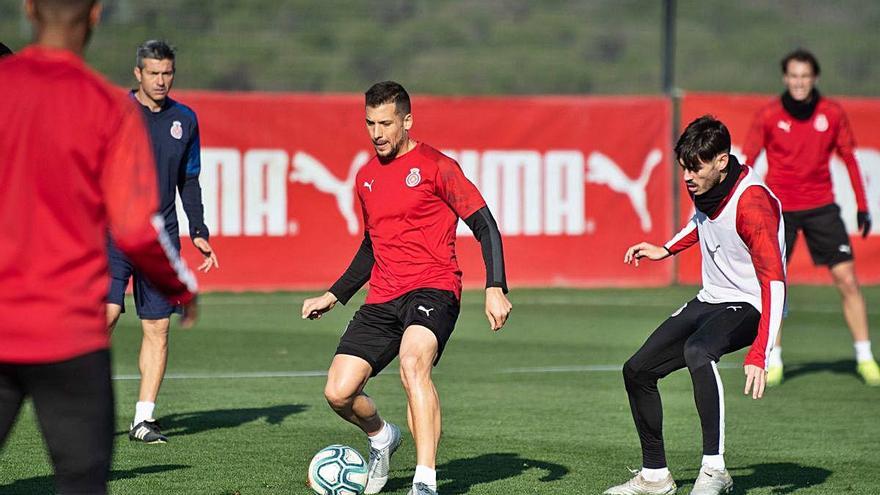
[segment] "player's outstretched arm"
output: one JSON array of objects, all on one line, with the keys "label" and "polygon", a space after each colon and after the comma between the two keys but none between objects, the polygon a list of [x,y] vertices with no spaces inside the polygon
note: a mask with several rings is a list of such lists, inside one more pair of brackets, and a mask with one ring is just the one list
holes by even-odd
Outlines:
[{"label": "player's outstretched arm", "polygon": [[469,227],[480,244],[486,271],[486,297],[485,312],[491,328],[494,332],[500,330],[506,322],[512,309],[512,305],[505,295],[508,291],[507,287],[501,235],[493,216],[487,206],[483,206],[463,220]]},{"label": "player's outstretched arm", "polygon": [[320,296],[307,299],[303,302],[302,311],[302,319],[318,319],[325,313],[329,311],[334,307],[338,300],[336,296],[331,292],[329,291]]},{"label": "player's outstretched arm", "polygon": [[645,242],[641,242],[628,248],[624,257],[624,263],[639,266],[639,260],[642,258],[646,258],[655,261],[661,260],[671,255],[670,251],[666,247],[658,246]]},{"label": "player's outstretched arm", "polygon": [[371,240],[369,232],[365,232],[363,240],[350,265],[342,275],[333,285],[330,289],[321,296],[305,300],[302,309],[302,318],[317,319],[334,307],[337,302],[344,304],[370,279],[372,268],[375,262]]}]

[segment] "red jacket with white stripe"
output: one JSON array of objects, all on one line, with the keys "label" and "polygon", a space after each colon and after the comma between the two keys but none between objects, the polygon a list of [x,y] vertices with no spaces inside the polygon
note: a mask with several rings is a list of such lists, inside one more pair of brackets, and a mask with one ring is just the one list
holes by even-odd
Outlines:
[{"label": "red jacket with white stripe", "polygon": [[170,243],[157,215],[158,197],[153,157],[140,113],[128,97],[89,69],[79,57],[68,51],[32,45],[16,55],[0,59],[0,94],[6,95],[0,109],[0,226],[0,340],[0,363],[44,363],[64,360],[109,347],[105,307],[109,284],[106,239],[109,226],[117,243],[139,269],[174,303],[185,304],[194,297],[197,283]]},{"label": "red jacket with white stripe", "polygon": [[701,301],[711,303],[745,302],[756,308],[761,315],[757,336],[745,358],[745,364],[751,364],[766,369],[768,356],[780,328],[785,297],[785,251],[784,228],[780,203],[751,168],[744,166],[736,184],[711,217],[697,210],[687,225],[665,245],[673,255],[699,242],[702,256],[702,288],[696,297]]}]

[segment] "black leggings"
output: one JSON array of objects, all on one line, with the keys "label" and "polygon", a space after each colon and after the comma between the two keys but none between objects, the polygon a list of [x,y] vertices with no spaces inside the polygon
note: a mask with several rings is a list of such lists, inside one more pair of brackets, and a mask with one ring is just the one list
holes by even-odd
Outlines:
[{"label": "black leggings", "polygon": [[701,420],[704,455],[724,454],[724,418],[723,389],[716,365],[722,355],[741,349],[751,344],[756,337],[760,314],[753,306],[743,302],[710,304],[693,299],[666,320],[651,334],[643,345],[624,365],[623,373],[632,413],[642,447],[643,467],[656,469],[667,466],[662,434],[662,404],[656,382],[673,371],[688,367],[693,384],[695,402]]},{"label": "black leggings", "polygon": [[0,363],[0,447],[4,443],[26,396],[30,396],[54,466],[56,490],[61,495],[106,494],[113,442],[114,413],[109,350],[100,350],[62,362],[34,365]]}]

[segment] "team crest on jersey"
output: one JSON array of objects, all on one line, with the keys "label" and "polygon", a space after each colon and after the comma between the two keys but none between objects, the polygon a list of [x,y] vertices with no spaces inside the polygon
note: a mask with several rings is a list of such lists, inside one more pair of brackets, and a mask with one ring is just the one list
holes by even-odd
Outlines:
[{"label": "team crest on jersey", "polygon": [[420,170],[419,168],[412,168],[406,178],[405,182],[408,187],[414,187],[418,185],[421,181]]},{"label": "team crest on jersey", "polygon": [[173,138],[180,140],[183,136],[183,132],[182,125],[180,121],[174,121],[170,129],[170,133]]},{"label": "team crest on jersey", "polygon": [[827,117],[823,114],[819,113],[815,118],[813,124],[815,130],[819,132],[823,132],[827,131],[829,127],[829,123]]}]

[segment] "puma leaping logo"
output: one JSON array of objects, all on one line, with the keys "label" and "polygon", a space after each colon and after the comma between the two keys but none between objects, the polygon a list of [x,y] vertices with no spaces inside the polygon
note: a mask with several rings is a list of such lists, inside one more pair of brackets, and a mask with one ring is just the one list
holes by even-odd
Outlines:
[{"label": "puma leaping logo", "polygon": [[314,185],[317,190],[335,196],[338,209],[346,222],[348,232],[352,235],[358,234],[359,224],[354,205],[354,183],[357,171],[368,162],[370,155],[364,150],[355,155],[350,165],[348,176],[344,181],[340,180],[331,173],[328,168],[315,158],[307,153],[303,152],[297,152],[292,161],[293,169],[290,174],[289,179],[293,182]]},{"label": "puma leaping logo", "polygon": [[363,186],[367,188],[371,193],[372,191],[372,186],[375,179],[369,182],[364,181]]},{"label": "puma leaping logo", "polygon": [[417,309],[420,311],[426,312],[425,313],[427,317],[430,317],[430,312],[434,310],[434,308],[427,308],[421,305],[419,305]]},{"label": "puma leaping logo", "polygon": [[742,306],[727,306],[726,309],[731,309],[735,312],[742,308]]},{"label": "puma leaping logo", "polygon": [[662,152],[657,149],[652,149],[645,158],[640,176],[636,179],[630,179],[619,165],[607,156],[599,152],[590,153],[587,163],[587,173],[586,178],[587,182],[608,186],[612,190],[626,195],[639,218],[641,227],[644,232],[649,232],[652,227],[652,221],[647,206],[646,188],[652,172],[662,161]]},{"label": "puma leaping logo", "polygon": [[716,254],[722,245],[718,244],[715,248],[714,250],[707,245],[707,251],[709,252],[710,256],[714,262]]}]

